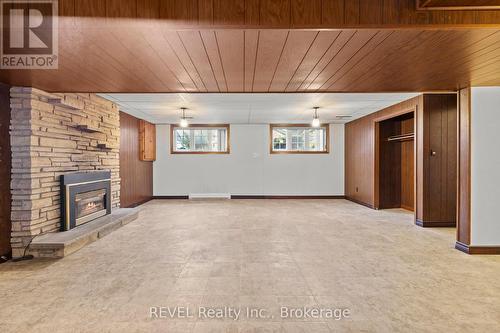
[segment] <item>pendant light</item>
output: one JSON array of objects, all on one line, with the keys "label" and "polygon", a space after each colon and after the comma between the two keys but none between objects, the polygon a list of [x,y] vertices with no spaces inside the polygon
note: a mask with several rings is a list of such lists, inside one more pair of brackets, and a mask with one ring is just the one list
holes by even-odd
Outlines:
[{"label": "pendant light", "polygon": [[188,109],[184,107],[181,107],[181,112],[182,114],[180,120],[180,127],[185,128],[189,126],[188,119],[192,119],[192,117],[186,117],[185,112]]},{"label": "pendant light", "polygon": [[320,121],[319,117],[318,112],[319,107],[314,107],[314,114],[313,116],[312,127],[320,127]]}]

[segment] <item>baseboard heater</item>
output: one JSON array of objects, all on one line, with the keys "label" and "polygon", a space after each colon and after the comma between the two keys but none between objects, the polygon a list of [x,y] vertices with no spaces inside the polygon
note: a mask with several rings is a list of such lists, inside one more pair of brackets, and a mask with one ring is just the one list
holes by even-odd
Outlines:
[{"label": "baseboard heater", "polygon": [[189,194],[189,200],[205,200],[209,199],[216,200],[220,200],[231,199],[231,194],[227,193],[191,193],[193,194]]}]

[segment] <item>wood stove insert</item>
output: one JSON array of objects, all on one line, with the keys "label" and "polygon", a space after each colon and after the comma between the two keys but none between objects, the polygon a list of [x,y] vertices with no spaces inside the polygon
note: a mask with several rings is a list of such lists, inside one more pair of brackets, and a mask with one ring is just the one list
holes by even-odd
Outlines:
[{"label": "wood stove insert", "polygon": [[61,231],[67,231],[106,215],[111,214],[111,173],[108,171],[97,171],[99,172],[77,173],[66,174],[61,176],[61,208],[62,215]]}]

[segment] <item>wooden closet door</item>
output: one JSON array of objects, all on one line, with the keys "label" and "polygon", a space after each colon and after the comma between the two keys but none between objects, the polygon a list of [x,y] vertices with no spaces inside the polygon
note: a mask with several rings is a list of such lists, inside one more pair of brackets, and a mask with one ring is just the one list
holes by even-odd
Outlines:
[{"label": "wooden closet door", "polygon": [[427,95],[424,110],[427,114],[428,123],[426,127],[426,134],[428,137],[428,146],[424,152],[428,161],[426,170],[425,183],[425,198],[424,219],[426,222],[453,223],[456,221],[456,192],[457,176],[456,172],[457,164],[457,104],[456,95],[452,94],[440,94],[438,95]]}]

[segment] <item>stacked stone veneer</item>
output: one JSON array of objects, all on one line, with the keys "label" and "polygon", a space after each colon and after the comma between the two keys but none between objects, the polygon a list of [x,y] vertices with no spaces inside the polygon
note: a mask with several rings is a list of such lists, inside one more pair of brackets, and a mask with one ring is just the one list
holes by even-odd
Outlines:
[{"label": "stacked stone veneer", "polygon": [[[12,171],[11,191],[12,197],[12,231],[11,240],[14,257],[21,256],[32,237],[41,233],[58,232],[61,224],[60,209],[60,175],[71,172],[82,172],[96,170],[110,170],[112,174],[112,207],[119,207],[120,184],[119,171],[119,111],[117,106],[110,102],[93,94],[51,94],[32,88],[12,87],[11,92],[11,106],[12,112],[11,121]],[[93,133],[78,129],[78,125],[87,125],[98,131]],[[36,256],[51,255],[48,253],[27,251]],[[107,148],[98,148],[97,144],[105,144]]]}]

